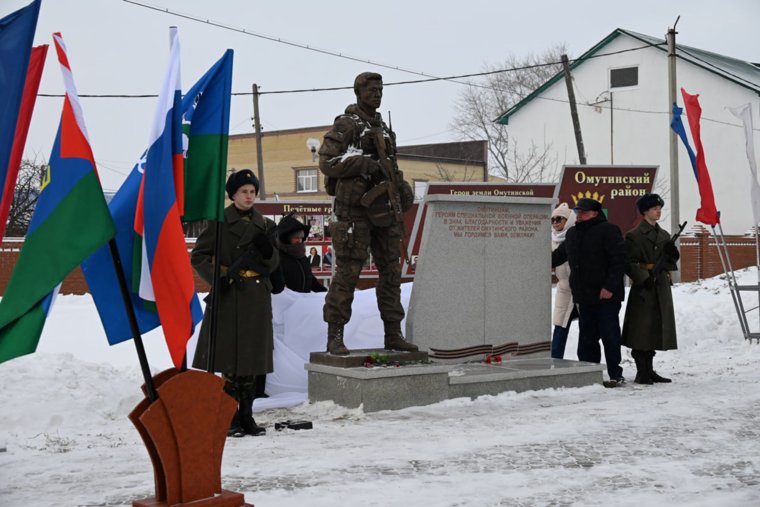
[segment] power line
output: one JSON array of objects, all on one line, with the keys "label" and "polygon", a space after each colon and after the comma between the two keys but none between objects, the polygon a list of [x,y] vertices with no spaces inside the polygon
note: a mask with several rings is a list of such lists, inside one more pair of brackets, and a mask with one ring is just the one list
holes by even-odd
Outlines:
[{"label": "power line", "polygon": [[189,20],[206,24],[223,29],[266,40],[326,55],[363,63],[411,74],[430,77],[436,77],[429,74],[422,72],[404,68],[398,66],[376,62],[364,58],[356,57],[339,52],[318,48],[310,45],[287,40],[280,38],[241,28],[230,26],[219,22],[169,10],[168,8],[162,8],[152,5],[132,0],[123,0],[124,2]]},{"label": "power line", "polygon": [[[561,65],[561,62],[547,62],[542,63],[474,73],[463,74],[441,77],[431,77],[423,79],[392,82],[384,82],[384,87],[426,83],[438,81],[452,81],[458,79],[477,77],[527,70],[543,67]],[[264,95],[298,93],[352,90],[354,86],[338,86],[334,87],[265,91],[258,92],[259,95]],[[137,95],[121,94],[79,94],[79,98],[157,98],[158,94],[141,94]],[[616,55],[662,45],[662,44],[649,44],[633,48],[589,56],[583,60]],[[48,94],[40,93],[37,97],[56,98],[62,98],[64,94]],[[233,92],[231,96],[252,96],[254,92]],[[575,62],[581,59],[570,59],[569,62]],[[473,83],[463,83],[469,86]]]}]

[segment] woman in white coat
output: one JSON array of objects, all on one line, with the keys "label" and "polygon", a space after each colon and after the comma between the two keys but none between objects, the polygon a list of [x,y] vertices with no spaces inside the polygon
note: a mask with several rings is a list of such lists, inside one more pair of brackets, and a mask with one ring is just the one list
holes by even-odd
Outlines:
[{"label": "woman in white coat", "polygon": [[[555,267],[555,275],[558,279],[553,316],[553,322],[554,328],[551,346],[551,357],[559,359],[563,358],[571,321],[578,316],[574,305],[569,284],[570,269],[569,264],[565,263]],[[553,212],[551,217],[552,229],[552,250],[556,249],[565,239],[565,233],[575,224],[575,215],[566,203],[561,203]]]}]

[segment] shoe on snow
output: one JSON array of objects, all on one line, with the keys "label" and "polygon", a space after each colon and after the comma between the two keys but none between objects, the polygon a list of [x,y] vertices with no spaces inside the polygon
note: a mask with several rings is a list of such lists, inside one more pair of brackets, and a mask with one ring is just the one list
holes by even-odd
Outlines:
[{"label": "shoe on snow", "polygon": [[621,378],[615,379],[611,379],[607,381],[603,381],[603,386],[606,388],[614,388],[619,387],[625,385],[625,380],[622,376]]}]

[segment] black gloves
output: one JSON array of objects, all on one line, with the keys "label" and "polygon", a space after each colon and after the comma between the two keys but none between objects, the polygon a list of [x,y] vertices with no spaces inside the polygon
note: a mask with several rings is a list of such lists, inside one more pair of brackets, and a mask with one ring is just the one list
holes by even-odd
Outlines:
[{"label": "black gloves", "polygon": [[663,253],[670,259],[675,262],[680,258],[680,254],[678,250],[673,241],[667,241],[663,247]]},{"label": "black gloves", "polygon": [[653,276],[653,275],[651,271],[649,271],[649,276],[644,280],[643,285],[647,290],[652,290],[654,287],[655,282],[657,277]]},{"label": "black gloves", "polygon": [[259,234],[252,239],[253,244],[261,254],[264,259],[270,259],[273,254],[273,247],[269,239],[266,234]]}]

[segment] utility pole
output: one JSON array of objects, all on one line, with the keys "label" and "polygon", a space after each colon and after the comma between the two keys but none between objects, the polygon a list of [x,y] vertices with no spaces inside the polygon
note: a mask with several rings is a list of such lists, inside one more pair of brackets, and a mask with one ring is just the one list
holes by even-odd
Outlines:
[{"label": "utility pole", "polygon": [[[676,78],[676,26],[681,16],[678,16],[672,28],[669,28],[666,37],[668,49],[668,81],[670,116],[670,121],[668,125],[668,129],[670,134],[669,152],[670,172],[670,202],[671,218],[670,231],[677,231],[680,226],[680,216],[679,211],[680,207],[679,190],[678,141],[677,135],[670,126],[673,119],[673,106],[677,103],[676,95],[677,91]],[[680,281],[680,270],[671,273],[674,282]]]},{"label": "utility pole", "polygon": [[257,163],[257,170],[260,187],[259,192],[257,197],[262,200],[266,199],[265,183],[264,174],[262,154],[262,136],[260,123],[259,104],[259,95],[257,83],[252,84],[253,98],[254,118],[253,116],[256,143]]},{"label": "utility pole", "polygon": [[570,71],[568,58],[566,54],[561,55],[561,60],[565,76],[565,80],[567,87],[572,119],[574,130],[580,165],[586,165],[586,160],[584,147],[581,133],[581,129],[577,112],[575,97],[572,82],[572,77]]}]

